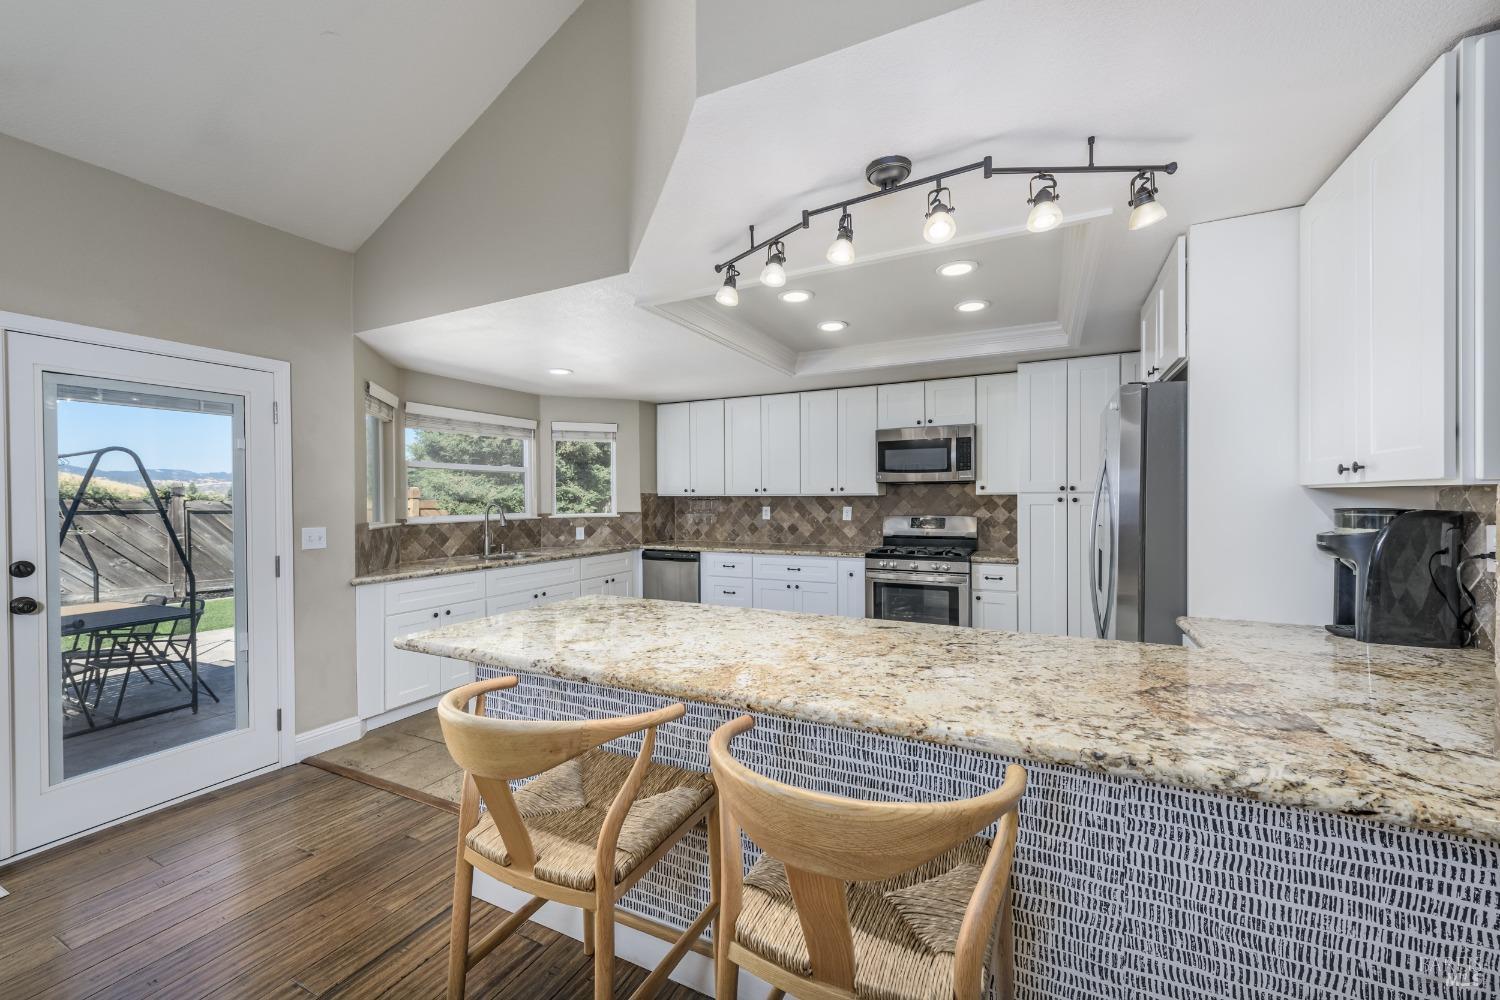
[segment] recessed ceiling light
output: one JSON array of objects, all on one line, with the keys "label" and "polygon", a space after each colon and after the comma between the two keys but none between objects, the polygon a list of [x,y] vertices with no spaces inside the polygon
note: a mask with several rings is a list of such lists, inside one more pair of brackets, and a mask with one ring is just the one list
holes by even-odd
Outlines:
[{"label": "recessed ceiling light", "polygon": [[847,328],[848,324],[844,321],[838,320],[831,320],[822,322],[818,324],[818,329],[827,333],[835,333],[840,332]]},{"label": "recessed ceiling light", "polygon": [[778,294],[781,301],[793,304],[803,303],[808,301],[814,297],[814,293],[804,289],[789,289]]},{"label": "recessed ceiling light", "polygon": [[966,300],[957,304],[954,309],[961,312],[968,313],[981,311],[987,308],[990,304],[987,300]]},{"label": "recessed ceiling light", "polygon": [[977,269],[977,262],[966,260],[955,260],[942,265],[936,270],[940,275],[946,277],[957,277],[966,275]]},{"label": "recessed ceiling light", "polygon": [[547,373],[557,376],[564,376],[573,374],[573,370],[568,368],[559,368],[549,368]]}]

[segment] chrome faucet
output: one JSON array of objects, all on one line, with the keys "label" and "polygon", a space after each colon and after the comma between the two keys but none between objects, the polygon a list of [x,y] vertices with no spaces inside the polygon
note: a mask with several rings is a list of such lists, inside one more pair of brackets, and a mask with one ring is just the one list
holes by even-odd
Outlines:
[{"label": "chrome faucet", "polygon": [[[503,528],[508,526],[506,512],[499,502],[491,500],[487,505],[484,512],[483,531],[483,555],[487,560],[491,555],[491,539],[490,516],[492,511],[498,509],[500,519],[498,524]],[[502,541],[499,554],[504,554],[505,547]]]}]

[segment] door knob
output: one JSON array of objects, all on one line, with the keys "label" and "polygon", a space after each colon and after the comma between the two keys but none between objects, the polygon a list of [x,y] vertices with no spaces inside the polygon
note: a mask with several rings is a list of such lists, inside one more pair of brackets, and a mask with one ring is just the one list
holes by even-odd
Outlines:
[{"label": "door knob", "polygon": [[9,568],[10,575],[16,578],[26,578],[32,576],[35,572],[36,568],[34,563],[26,560],[19,560],[12,563]]},{"label": "door knob", "polygon": [[13,598],[9,605],[11,613],[21,615],[32,615],[38,613],[41,605],[34,598],[27,596]]}]

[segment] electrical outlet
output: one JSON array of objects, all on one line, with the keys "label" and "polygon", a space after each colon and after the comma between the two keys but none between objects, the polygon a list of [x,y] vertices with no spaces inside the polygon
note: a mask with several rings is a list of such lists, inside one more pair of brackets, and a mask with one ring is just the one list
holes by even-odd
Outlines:
[{"label": "electrical outlet", "polygon": [[846,505],[842,509],[842,521],[852,521],[852,506]]},{"label": "electrical outlet", "polygon": [[326,527],[304,527],[302,530],[301,545],[302,550],[321,549],[327,548]]},{"label": "electrical outlet", "polygon": [[575,526],[575,539],[580,541],[585,539],[585,526]]},{"label": "electrical outlet", "polygon": [[[1488,525],[1485,530],[1485,551],[1493,554],[1496,550],[1496,525]],[[1496,559],[1491,558],[1486,561],[1486,570],[1491,573],[1496,572]]]},{"label": "electrical outlet", "polygon": [[771,517],[771,507],[767,505],[761,506],[761,520],[769,520]]}]

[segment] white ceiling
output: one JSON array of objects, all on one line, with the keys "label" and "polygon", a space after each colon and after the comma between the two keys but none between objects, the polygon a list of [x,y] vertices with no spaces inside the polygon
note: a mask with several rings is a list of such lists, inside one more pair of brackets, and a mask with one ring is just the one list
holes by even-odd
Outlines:
[{"label": "white ceiling", "polygon": [[[1252,4],[1205,4],[1197,0],[1055,0],[1046,4],[987,0],[699,99],[626,283],[613,283],[610,303],[598,300],[596,283],[547,294],[556,316],[537,314],[532,329],[470,327],[465,340],[426,336],[452,317],[367,336],[378,348],[409,367],[481,370],[505,385],[532,386],[511,361],[535,356],[534,340],[577,357],[579,393],[657,399],[808,388],[1011,368],[1025,358],[1132,349],[1138,308],[1172,242],[1189,224],[1301,204],[1433,59],[1459,37],[1497,19],[1495,0],[1416,4],[1401,0],[1266,0]],[[924,173],[991,155],[999,165],[1083,163],[1087,135],[1097,134],[1099,163],[1181,162],[1177,175],[1159,178],[1168,221],[1135,234],[1125,228],[1127,176],[1059,177],[1063,208],[1070,218],[1096,214],[1097,258],[1065,348],[1016,342],[969,358],[934,334],[932,355],[897,352],[877,365],[813,363],[790,335],[737,320],[731,332],[700,303],[719,283],[711,266],[746,245],[746,224],[755,223],[763,235],[792,223],[800,211],[868,191],[862,168],[873,156],[902,152]],[[969,175],[952,182],[961,235],[1012,231],[1025,220],[1026,178]],[[860,259],[919,250],[923,197],[913,191],[854,210]],[[879,270],[854,268],[838,294],[855,303],[923,294],[915,283],[886,288]],[[790,268],[818,267],[835,224],[832,215],[787,238]],[[625,304],[624,290],[653,307],[699,299],[699,313],[673,322]],[[903,312],[880,336],[908,340],[917,323]],[[645,354],[619,358],[613,346],[627,339]],[[999,311],[1028,309],[1024,293]],[[615,368],[590,362],[596,351]]]},{"label": "white ceiling", "polygon": [[580,0],[451,0],[441,3],[370,3],[359,0],[256,0],[249,2],[74,0],[55,2],[0,0],[0,131],[329,246],[352,251],[366,239],[576,8]]}]

